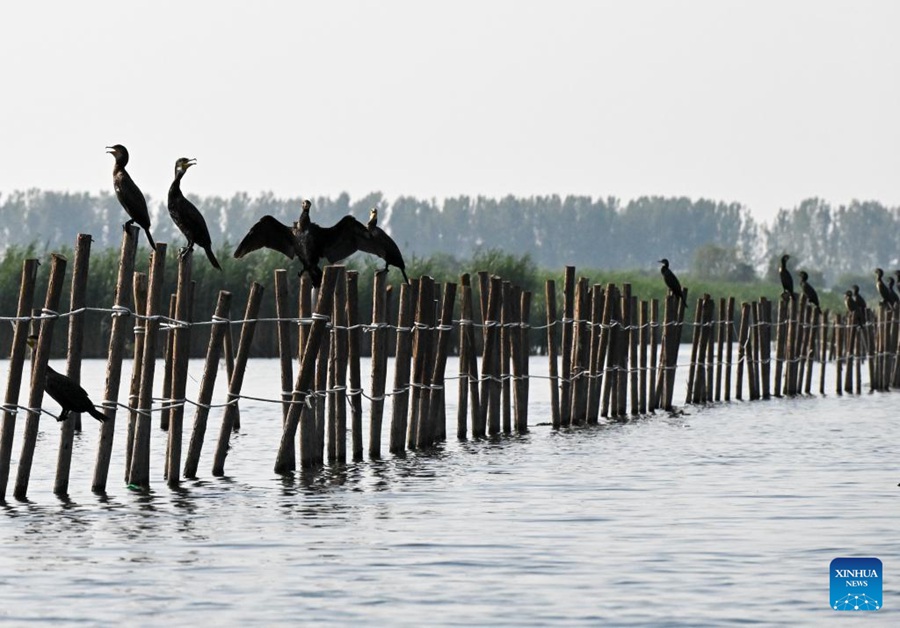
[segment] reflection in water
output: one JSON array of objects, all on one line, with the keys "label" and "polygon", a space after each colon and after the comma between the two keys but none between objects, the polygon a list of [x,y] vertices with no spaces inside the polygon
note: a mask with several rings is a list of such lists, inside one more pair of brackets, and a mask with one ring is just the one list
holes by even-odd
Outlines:
[{"label": "reflection in water", "polygon": [[[74,448],[70,499],[54,498],[46,441],[36,457],[29,501],[0,505],[0,616],[11,621],[114,623],[127,615],[135,624],[164,625],[204,622],[216,624],[350,623],[391,624],[642,624],[805,623],[827,611],[826,570],[837,555],[875,555],[890,565],[900,560],[895,531],[899,427],[891,419],[894,399],[887,394],[856,398],[784,400],[693,408],[689,416],[658,415],[635,421],[554,431],[534,421],[528,434],[446,442],[432,450],[275,476],[271,471],[280,434],[278,418],[264,408],[242,408],[243,432],[231,442],[226,477],[210,477],[208,460],[201,461],[201,477],[172,490],[162,479],[165,433],[153,432],[151,491],[130,491],[113,481],[104,496],[89,493],[96,433],[84,432]],[[265,396],[268,370],[248,371],[247,393]],[[887,601],[878,619],[895,624],[900,600]],[[119,477],[123,464],[120,441],[115,448],[110,477]],[[772,600],[783,600],[787,590],[791,599],[773,614]],[[547,404],[539,387],[531,387],[538,404]],[[45,601],[63,599],[64,613]]]}]

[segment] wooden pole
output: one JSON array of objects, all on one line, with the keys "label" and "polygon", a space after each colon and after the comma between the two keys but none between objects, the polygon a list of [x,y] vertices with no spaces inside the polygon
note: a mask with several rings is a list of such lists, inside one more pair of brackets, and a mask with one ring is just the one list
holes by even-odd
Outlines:
[{"label": "wooden pole", "polygon": [[459,334],[459,376],[457,410],[457,438],[464,441],[467,437],[467,421],[469,398],[469,386],[472,375],[469,368],[470,360],[469,355],[474,349],[470,340],[470,331],[472,327],[472,315],[470,275],[464,272],[460,278],[460,309]]},{"label": "wooden pole", "polygon": [[639,379],[638,345],[640,338],[640,329],[638,323],[638,304],[637,297],[633,295],[629,297],[629,354],[628,359],[630,410],[631,416],[637,416],[639,413],[639,393],[638,389]]},{"label": "wooden pole", "polygon": [[274,290],[277,324],[277,336],[281,381],[281,393],[283,422],[286,418],[290,408],[291,388],[293,380],[293,360],[295,352],[291,350],[291,325],[288,301],[289,296],[287,270],[283,269],[274,269]]},{"label": "wooden pole", "polygon": [[184,407],[186,392],[188,359],[190,352],[190,327],[187,323],[191,321],[190,300],[193,250],[188,249],[178,257],[175,318],[179,322],[172,332],[174,337],[172,348],[172,384],[169,402],[171,409],[169,420],[166,472],[166,478],[169,486],[178,486],[181,479],[181,455],[182,451]]},{"label": "wooden pole", "polygon": [[602,318],[605,301],[601,284],[595,284],[591,287],[590,338],[589,342],[590,346],[588,361],[588,389],[586,415],[586,423],[595,425],[598,421],[600,397],[602,390],[602,362],[599,356],[600,350],[600,341],[602,325]]},{"label": "wooden pole", "polygon": [[17,475],[14,491],[14,497],[19,500],[26,500],[28,486],[38,432],[43,397],[54,326],[60,302],[67,261],[64,257],[53,253],[51,260],[50,275],[37,345],[35,350],[31,384],[22,449],[17,469]]},{"label": "wooden pole", "polygon": [[[298,346],[292,344],[289,300],[288,274],[286,269],[274,269],[274,292],[277,322],[276,324],[281,383],[282,421],[286,421],[292,395],[291,389],[293,381],[293,363],[295,351],[291,349]],[[296,451],[288,451],[287,456],[296,456]]]},{"label": "wooden pole", "polygon": [[511,433],[512,429],[511,398],[512,391],[510,377],[511,341],[510,325],[511,321],[511,313],[512,287],[510,281],[502,281],[501,286],[500,334],[499,371],[501,390],[501,406],[502,428],[505,434]]},{"label": "wooden pole", "polygon": [[30,320],[30,313],[33,306],[36,280],[39,263],[37,259],[25,259],[23,263],[13,339],[11,347],[2,425],[0,432],[0,502],[4,502],[9,478],[17,412],[17,406],[21,384],[23,368],[25,363],[26,341],[29,334]]},{"label": "wooden pole", "polygon": [[132,320],[127,309],[131,305],[130,290],[133,282],[138,228],[135,224],[124,229],[122,241],[114,302],[109,345],[103,408],[107,420],[101,424],[94,473],[92,483],[92,491],[99,494],[105,494],[115,430],[118,398],[121,381],[122,363],[124,356],[127,326]]},{"label": "wooden pole", "polygon": [[726,345],[724,399],[727,403],[731,398],[731,383],[732,365],[734,332],[734,323],[735,301],[735,297],[728,297],[727,310],[725,323],[726,327],[725,339]]},{"label": "wooden pole", "polygon": [[483,358],[484,382],[487,386],[487,391],[483,388],[481,392],[482,406],[487,400],[487,414],[488,434],[492,436],[500,433],[501,425],[500,409],[501,394],[499,364],[500,351],[499,342],[499,319],[502,300],[502,282],[500,278],[492,275],[490,283],[488,314],[488,320],[484,323],[488,326],[485,344],[485,353]]},{"label": "wooden pole", "polygon": [[[126,453],[124,478],[127,483],[130,474],[131,464],[135,440],[142,374],[143,356],[146,334],[146,319],[136,317],[133,331],[134,335],[134,348],[132,368],[132,376],[130,384],[128,402],[129,412],[126,436]],[[139,316],[144,316],[147,310],[148,292],[148,278],[146,274],[141,272],[135,272],[133,279],[133,287],[134,310]]]},{"label": "wooden pole", "polygon": [[558,371],[557,319],[556,315],[557,309],[555,284],[554,280],[547,280],[545,286],[547,334],[547,351],[549,366],[549,375],[552,429],[559,429],[561,422],[559,390],[560,385]]},{"label": "wooden pole", "polygon": [[347,270],[347,311],[346,316],[348,328],[348,353],[349,387],[348,391],[351,413],[352,455],[355,462],[363,459],[363,429],[361,373],[360,356],[361,333],[359,320],[358,299],[358,279],[359,275],[358,271]]},{"label": "wooden pole", "polygon": [[412,287],[406,284],[401,284],[398,308],[398,319],[395,352],[395,365],[390,448],[390,452],[395,455],[401,456],[405,454],[405,441],[407,429],[407,414],[410,397],[410,391],[409,382],[411,369],[410,358],[412,343],[412,328],[413,322],[412,301]]},{"label": "wooden pole", "polygon": [[522,290],[519,311],[519,317],[521,325],[521,367],[520,376],[517,385],[516,404],[519,409],[516,429],[520,434],[528,431],[528,410],[530,367],[530,336],[531,306],[532,292]]},{"label": "wooden pole", "polygon": [[382,269],[375,273],[373,287],[371,350],[371,392],[369,446],[368,454],[370,459],[381,459],[381,437],[385,400],[385,393],[388,352],[388,331],[386,281],[387,271]]},{"label": "wooden pole", "polygon": [[230,435],[234,429],[235,413],[242,386],[262,298],[263,286],[256,282],[252,282],[249,294],[234,364],[234,369],[230,379],[227,399],[228,403],[224,412],[212,469],[212,475],[218,477],[224,476],[224,465],[230,444]]},{"label": "wooden pole", "polygon": [[564,296],[564,312],[562,322],[562,351],[561,380],[561,424],[568,427],[571,423],[571,361],[573,338],[574,299],[575,281],[575,266],[566,266],[565,271]]},{"label": "wooden pole", "polygon": [[444,389],[446,364],[452,332],[453,314],[455,304],[457,285],[451,282],[445,282],[444,287],[436,350],[434,358],[433,370],[430,380],[432,387],[430,391],[430,398],[429,402],[431,441],[428,445],[433,445],[435,436],[440,437],[441,431],[438,424],[444,416],[440,409],[444,406],[442,393]]},{"label": "wooden pole", "polygon": [[649,397],[648,410],[653,413],[659,407],[657,387],[654,383],[653,378],[658,368],[659,306],[659,299],[651,299],[650,304],[650,336],[649,334],[650,346],[649,350],[650,360],[648,376]]},{"label": "wooden pole", "polygon": [[[307,338],[302,361],[293,390],[291,409],[285,422],[280,446],[274,469],[276,474],[287,474],[294,470],[293,461],[286,453],[292,448],[301,417],[301,409],[313,383],[319,346],[325,336],[333,303],[335,287],[338,281],[343,280],[344,266],[325,266],[322,283],[318,293],[316,308]],[[312,468],[316,462],[316,443],[315,414],[303,411],[302,416],[300,459],[303,468]]]},{"label": "wooden pole", "polygon": [[129,469],[128,484],[148,490],[149,482],[152,394],[156,357],[157,337],[160,326],[158,315],[160,311],[164,279],[165,257],[167,247],[166,243],[157,243],[156,249],[151,255],[148,293],[147,300],[143,351],[141,358],[141,374],[137,406],[132,452]]},{"label": "wooden pole", "polygon": [[694,399],[694,384],[697,373],[697,363],[701,332],[701,326],[704,300],[698,298],[695,306],[694,315],[694,324],[692,332],[692,345],[687,384],[687,389],[685,401],[686,404],[691,404]]},{"label": "wooden pole", "polygon": [[225,291],[219,291],[215,312],[212,318],[213,323],[210,334],[203,374],[198,395],[197,407],[195,413],[192,434],[190,441],[184,469],[184,477],[189,479],[196,478],[201,453],[206,432],[211,401],[227,328],[230,326],[229,316],[232,296],[231,292]]},{"label": "wooden pole", "polygon": [[[165,329],[165,344],[163,360],[163,376],[162,391],[163,397],[169,400],[173,399],[174,395],[172,391],[173,373],[175,366],[173,355],[175,339],[175,326],[167,322]],[[159,426],[161,430],[166,431],[169,429],[171,410],[171,405],[170,401],[165,401],[160,411]],[[177,293],[172,293],[170,296],[167,316],[170,321],[176,319],[177,297]]]},{"label": "wooden pole", "polygon": [[[423,407],[422,403],[423,392],[422,387],[427,385],[426,366],[431,343],[430,339],[431,315],[433,311],[433,280],[429,277],[423,276],[418,279],[418,289],[412,351],[412,373],[409,415],[407,426],[407,449],[414,450],[418,445],[418,431],[421,426],[419,418]],[[427,406],[427,397],[425,402]]]},{"label": "wooden pole", "polygon": [[771,395],[770,383],[771,379],[771,333],[772,303],[764,297],[759,298],[760,326],[760,369],[762,385],[761,394],[763,399],[769,399]]},{"label": "wooden pole", "polygon": [[[70,316],[68,322],[68,335],[67,376],[77,383],[81,382],[81,367],[85,322],[85,314],[82,310],[85,306],[91,244],[91,236],[86,234],[78,234],[75,248],[70,297]],[[57,468],[54,486],[54,495],[67,496],[75,428],[80,429],[80,413],[72,413],[67,420],[62,422],[60,428],[60,441],[57,459]]]},{"label": "wooden pole", "polygon": [[742,383],[745,365],[747,364],[747,342],[749,335],[750,313],[750,304],[744,301],[741,305],[740,325],[738,336],[738,358],[736,374],[735,397],[738,401],[743,399]]},{"label": "wooden pole", "polygon": [[333,307],[332,345],[334,349],[329,359],[332,376],[328,397],[332,411],[329,415],[329,460],[344,464],[346,460],[347,409],[346,398],[348,345],[347,314],[347,280],[345,271],[343,278],[336,283]]}]

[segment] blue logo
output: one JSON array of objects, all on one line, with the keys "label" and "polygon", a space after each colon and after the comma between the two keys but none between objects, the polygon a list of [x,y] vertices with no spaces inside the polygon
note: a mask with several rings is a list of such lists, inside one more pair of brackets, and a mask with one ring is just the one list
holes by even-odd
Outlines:
[{"label": "blue logo", "polygon": [[881,608],[883,599],[883,583],[882,560],[872,557],[842,557],[833,559],[830,565],[830,597],[832,609],[838,611],[876,611]]}]

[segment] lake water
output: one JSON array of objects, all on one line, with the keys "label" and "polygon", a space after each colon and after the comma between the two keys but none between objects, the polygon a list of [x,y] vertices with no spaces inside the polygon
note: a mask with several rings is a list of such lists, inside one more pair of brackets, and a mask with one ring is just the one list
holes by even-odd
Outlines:
[{"label": "lake water", "polygon": [[[12,622],[137,625],[421,624],[473,625],[900,625],[900,430],[897,419],[900,396],[891,393],[785,399],[688,407],[682,416],[659,414],[626,423],[554,432],[550,427],[548,382],[532,381],[528,435],[458,443],[455,438],[455,386],[447,387],[449,441],[436,452],[330,467],[313,474],[284,479],[271,473],[280,436],[280,409],[261,402],[241,402],[242,430],[234,436],[223,479],[208,473],[222,411],[212,411],[199,479],[169,490],[162,478],[165,433],[153,429],[151,493],[129,492],[123,481],[124,422],[121,411],[107,497],[90,492],[98,425],[88,417],[76,442],[68,502],[52,495],[59,426],[44,416],[27,503],[11,499],[0,511],[0,618]],[[884,562],[884,608],[876,613],[838,613],[829,609],[829,562],[838,556],[876,556]],[[243,389],[248,395],[278,397],[278,362],[253,360]],[[96,402],[102,391],[105,363],[86,361],[83,382]],[[188,396],[195,398],[202,362],[194,361]],[[13,480],[21,441],[21,414],[14,447]],[[546,373],[546,359],[534,357],[531,373]],[[675,403],[683,401],[684,373],[680,371]],[[6,363],[0,363],[0,386],[5,390]]]}]

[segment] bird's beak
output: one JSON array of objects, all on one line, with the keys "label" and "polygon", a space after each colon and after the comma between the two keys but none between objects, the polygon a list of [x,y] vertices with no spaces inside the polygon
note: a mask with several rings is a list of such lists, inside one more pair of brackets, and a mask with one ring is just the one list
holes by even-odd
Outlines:
[{"label": "bird's beak", "polygon": [[111,146],[107,146],[106,149],[106,153],[111,154],[115,154],[115,150]]},{"label": "bird's beak", "polygon": [[186,169],[191,166],[196,165],[197,161],[193,158],[189,158],[185,165]]}]

